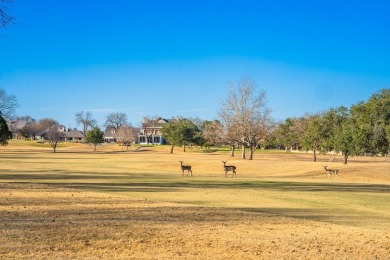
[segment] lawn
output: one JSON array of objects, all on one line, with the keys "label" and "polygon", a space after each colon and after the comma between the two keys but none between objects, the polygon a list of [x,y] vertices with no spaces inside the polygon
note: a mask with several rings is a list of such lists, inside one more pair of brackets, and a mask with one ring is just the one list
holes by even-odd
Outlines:
[{"label": "lawn", "polygon": [[[175,148],[174,154],[169,154],[169,147],[143,147],[139,149],[122,150],[119,145],[102,145],[95,154],[92,147],[84,144],[62,144],[55,154],[47,145],[29,141],[12,141],[9,146],[0,148],[0,254],[1,258],[99,258],[132,259],[181,259],[272,258],[320,258],[387,259],[390,254],[390,188],[389,157],[352,157],[347,165],[342,165],[340,156],[334,163],[328,163],[329,155],[319,155],[318,162],[314,163],[310,154],[275,152],[256,152],[252,161],[229,157],[228,151],[204,152],[195,148],[183,152],[180,148]],[[237,166],[237,178],[224,177],[222,160]],[[328,178],[323,168],[324,164],[338,169],[341,176]],[[193,176],[182,175],[179,160],[192,166]]]}]

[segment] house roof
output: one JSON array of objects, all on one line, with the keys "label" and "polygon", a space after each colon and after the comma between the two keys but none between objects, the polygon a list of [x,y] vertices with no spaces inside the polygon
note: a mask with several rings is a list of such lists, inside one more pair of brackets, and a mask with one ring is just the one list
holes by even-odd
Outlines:
[{"label": "house roof", "polygon": [[84,138],[84,136],[82,132],[78,130],[70,130],[66,132],[65,131],[64,136],[66,138]]},{"label": "house roof", "polygon": [[105,139],[106,138],[110,137],[114,138],[115,136],[115,132],[116,132],[115,128],[111,127],[106,127],[104,134]]},{"label": "house roof", "polygon": [[157,118],[150,119],[144,118],[143,117],[142,126],[143,128],[147,127],[148,128],[160,128],[165,124],[171,122],[177,122],[181,120],[178,118],[166,119],[159,117]]}]

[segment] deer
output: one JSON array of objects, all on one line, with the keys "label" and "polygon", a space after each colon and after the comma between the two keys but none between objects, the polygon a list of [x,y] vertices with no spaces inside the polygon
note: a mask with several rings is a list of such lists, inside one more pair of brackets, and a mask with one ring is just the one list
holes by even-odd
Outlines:
[{"label": "deer", "polygon": [[226,162],[228,161],[222,161],[222,162],[224,165],[225,177],[227,177],[227,173],[228,171],[232,171],[232,178],[233,176],[236,177],[236,166],[230,165],[226,165]]},{"label": "deer", "polygon": [[187,177],[190,172],[191,172],[191,177],[192,175],[192,173],[191,166],[187,165],[183,165],[183,161],[179,161],[181,165],[182,175],[183,177],[184,175],[184,171],[187,170]]},{"label": "deer", "polygon": [[338,174],[339,171],[336,169],[330,169],[326,168],[329,166],[323,166],[328,175],[328,179],[332,173],[333,174],[337,176],[337,178],[339,177]]}]

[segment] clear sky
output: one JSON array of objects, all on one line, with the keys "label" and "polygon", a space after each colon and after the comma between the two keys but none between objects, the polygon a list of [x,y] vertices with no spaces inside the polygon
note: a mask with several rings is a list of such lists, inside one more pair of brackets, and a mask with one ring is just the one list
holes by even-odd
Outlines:
[{"label": "clear sky", "polygon": [[0,87],[17,96],[20,106],[17,110],[17,115],[30,115],[38,119],[48,117],[56,119],[65,126],[76,127],[74,115],[77,111],[91,111],[101,126],[109,112],[125,112],[133,125],[139,124],[143,116],[182,117],[197,117],[210,120],[216,118],[220,100],[227,95],[228,81],[237,82],[243,78],[250,78],[267,93],[268,105],[273,111],[273,117],[280,120],[343,105],[347,106],[368,99],[374,92],[390,86],[390,1],[328,0],[308,1],[227,1],[192,1],[72,0],[16,0],[7,7],[18,23],[0,31]]}]

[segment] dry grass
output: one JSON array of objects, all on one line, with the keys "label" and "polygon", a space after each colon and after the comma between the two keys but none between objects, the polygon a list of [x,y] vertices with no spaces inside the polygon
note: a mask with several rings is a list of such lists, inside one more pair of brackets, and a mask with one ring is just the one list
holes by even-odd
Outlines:
[{"label": "dry grass", "polygon": [[[12,142],[9,146],[0,148],[0,258],[93,258],[136,259],[183,259],[318,258],[387,259],[390,253],[390,176],[388,172],[389,158],[352,158],[349,164],[327,163],[328,156],[319,156],[320,162],[311,163],[311,155],[261,152],[255,155],[255,160],[251,161],[228,157],[228,152],[205,153],[195,150],[185,153],[176,148],[175,154],[170,155],[167,147],[142,148],[138,151],[123,151],[116,145],[98,147],[98,153],[93,153],[91,147],[79,144],[69,144],[61,146],[56,154],[42,144],[19,142]],[[224,178],[221,160],[238,166],[237,178]],[[181,176],[179,159],[193,166],[194,177]],[[340,178],[327,178],[322,165],[327,165],[340,170]]]}]

